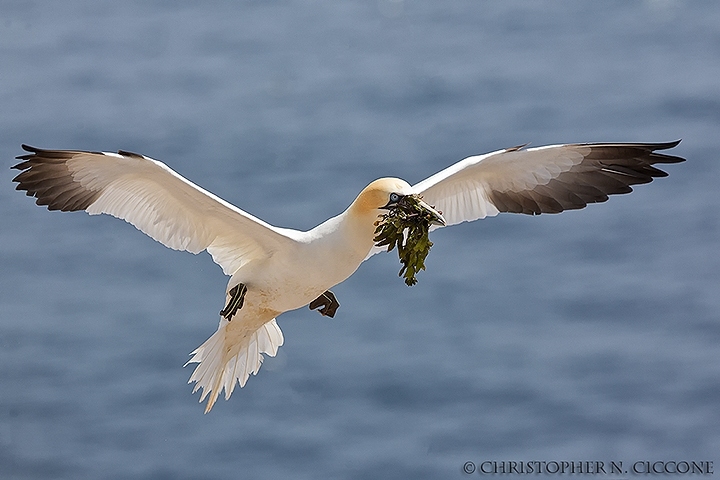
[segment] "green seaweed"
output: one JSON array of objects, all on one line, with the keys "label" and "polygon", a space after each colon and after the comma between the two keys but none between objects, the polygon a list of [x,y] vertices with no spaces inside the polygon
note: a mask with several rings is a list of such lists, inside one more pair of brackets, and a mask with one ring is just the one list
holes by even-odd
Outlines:
[{"label": "green seaweed", "polygon": [[429,229],[434,217],[432,213],[422,208],[418,202],[421,198],[416,195],[406,195],[397,205],[381,216],[380,220],[375,223],[376,227],[374,240],[376,246],[381,247],[387,246],[388,253],[397,247],[399,258],[402,265],[398,275],[404,277],[405,285],[412,286],[417,283],[416,275],[421,270],[425,270],[424,262],[433,244],[429,239]]}]

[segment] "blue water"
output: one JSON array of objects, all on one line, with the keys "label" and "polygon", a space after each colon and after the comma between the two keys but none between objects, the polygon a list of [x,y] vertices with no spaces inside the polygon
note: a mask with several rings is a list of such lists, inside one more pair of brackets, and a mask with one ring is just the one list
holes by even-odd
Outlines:
[{"label": "blue water", "polygon": [[514,145],[585,141],[684,141],[675,151],[689,161],[667,167],[671,176],[582,211],[536,217],[506,215],[437,231],[427,266],[413,289],[402,284],[396,255],[376,255],[335,291],[342,306],[334,320],[303,309],[279,317],[287,342],[248,384],[205,416],[186,382],[191,370],[181,368],[191,352],[215,330],[227,280],[209,256],[172,252],[114,218],[47,212],[13,189],[9,168],[0,171],[0,477],[13,479],[238,478],[461,478],[464,461],[561,461],[720,460],[720,160],[720,3],[712,1],[651,0],[631,2],[523,1],[304,1],[286,2],[0,2],[0,152],[8,168],[23,142],[47,148],[137,151],[162,160],[198,184],[275,225],[306,229],[343,210],[365,184],[378,176],[398,175],[414,183],[464,157]]}]

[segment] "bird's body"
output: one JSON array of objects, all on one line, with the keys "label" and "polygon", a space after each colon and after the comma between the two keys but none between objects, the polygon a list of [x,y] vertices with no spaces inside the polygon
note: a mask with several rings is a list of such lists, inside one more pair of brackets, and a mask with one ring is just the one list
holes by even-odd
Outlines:
[{"label": "bird's body", "polygon": [[129,152],[110,153],[35,149],[23,146],[30,154],[19,157],[23,161],[14,167],[23,171],[14,179],[20,188],[52,210],[84,210],[91,214],[107,213],[127,221],[170,248],[198,253],[206,249],[230,278],[226,292],[227,302],[217,331],[193,353],[189,363],[199,363],[189,380],[204,390],[200,402],[209,396],[206,412],[210,410],[223,388],[227,399],[238,382],[243,387],[250,375],[258,372],[265,354],[274,356],[284,340],[275,318],[284,312],[307,306],[324,305],[321,314],[333,316],[338,304],[329,289],[351,276],[365,259],[379,251],[374,242],[376,223],[384,210],[397,208],[399,198],[420,194],[427,203],[420,202],[441,227],[507,212],[538,214],[581,208],[590,203],[606,201],[610,194],[631,192],[630,185],[649,182],[655,177],[667,175],[651,164],[680,162],[684,159],[654,152],[676,146],[678,142],[660,144],[584,144],[560,145],[523,150],[517,147],[465,159],[413,186],[398,178],[379,179],[366,186],[344,212],[305,232],[275,227],[243,211],[186,180],[160,162]]},{"label": "bird's body", "polygon": [[[376,206],[364,205],[365,195],[361,194],[346,211],[305,232],[290,230],[283,230],[289,239],[282,249],[278,249],[269,256],[246,263],[233,273],[228,285],[228,290],[240,282],[248,286],[247,303],[279,313],[303,307],[324,292],[351,276],[368,256],[374,245],[373,239],[374,223],[377,219]],[[409,191],[410,185],[382,179],[382,184],[390,181],[391,185],[385,189]]]}]

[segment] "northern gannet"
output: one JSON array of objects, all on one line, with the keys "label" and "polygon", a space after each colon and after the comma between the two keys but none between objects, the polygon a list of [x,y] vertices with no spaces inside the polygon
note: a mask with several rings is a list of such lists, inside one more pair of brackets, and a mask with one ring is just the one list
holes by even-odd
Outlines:
[{"label": "northern gannet", "polygon": [[332,318],[339,304],[330,289],[352,275],[364,260],[381,250],[374,245],[375,223],[383,212],[394,208],[403,197],[413,194],[424,198],[423,207],[434,216],[436,228],[509,212],[535,215],[582,208],[590,203],[605,202],[609,195],[632,192],[631,185],[646,183],[668,174],[651,165],[685,161],[679,157],[655,152],[677,146],[679,141],[664,143],[599,143],[554,145],[535,148],[514,147],[467,158],[412,186],[399,178],[379,178],[365,187],[345,211],[308,231],[274,227],[193,184],[161,162],[142,155],[121,150],[116,153],[40,149],[22,145],[27,154],[16,157],[22,162],[12,167],[23,171],[14,178],[18,187],[50,210],[73,211],[83,210],[92,215],[104,213],[121,218],[169,248],[197,253],[206,250],[230,277],[217,331],[195,350],[187,364],[198,363],[188,383],[196,382],[193,393],[202,388],[201,403],[207,397],[206,413],[211,410],[223,388],[228,400],[238,382],[242,388],[251,374],[257,374],[265,355],[274,356],[285,340],[275,320],[281,314],[307,305]]}]

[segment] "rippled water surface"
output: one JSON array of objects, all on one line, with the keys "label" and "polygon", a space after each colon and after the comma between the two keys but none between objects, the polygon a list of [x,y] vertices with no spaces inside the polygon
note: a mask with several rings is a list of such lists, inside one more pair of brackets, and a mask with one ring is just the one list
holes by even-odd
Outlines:
[{"label": "rippled water surface", "polygon": [[391,174],[415,182],[468,155],[530,142],[534,145],[579,141],[665,141],[684,138],[676,152],[689,161],[666,167],[671,176],[582,211],[539,217],[505,215],[434,232],[435,245],[415,288],[404,286],[395,255],[376,255],[335,291],[342,305],[334,320],[302,308],[278,319],[287,342],[242,389],[205,416],[187,384],[186,356],[215,330],[226,279],[209,256],[172,252],[115,218],[48,212],[13,190],[11,170],[2,168],[0,186],[0,462],[4,478],[210,478],[461,478],[465,461],[600,460],[720,460],[720,197],[717,186],[720,179],[720,3],[676,0],[597,2],[381,0],[377,1],[213,2],[0,2],[0,153],[9,168],[22,142],[48,148],[138,151],[162,160],[200,185],[275,225],[306,229],[343,210],[367,182]]}]

